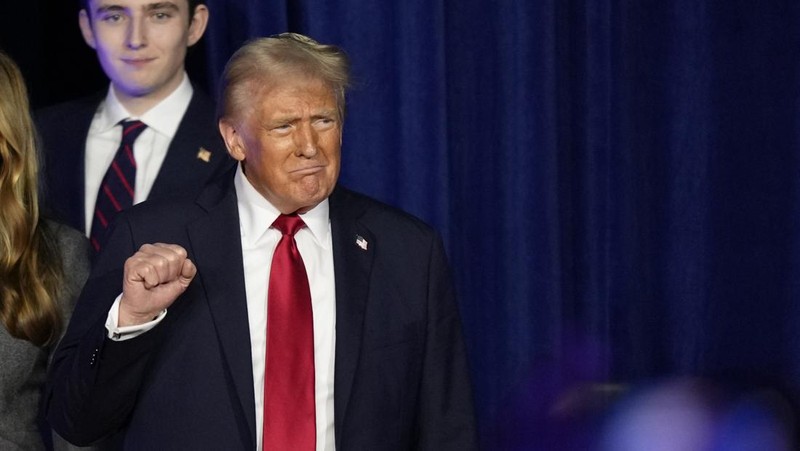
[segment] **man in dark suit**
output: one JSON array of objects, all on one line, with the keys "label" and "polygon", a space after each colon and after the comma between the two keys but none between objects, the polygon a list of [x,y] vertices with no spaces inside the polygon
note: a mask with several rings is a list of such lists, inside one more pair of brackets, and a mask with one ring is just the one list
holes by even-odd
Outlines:
[{"label": "man in dark suit", "polygon": [[[45,203],[52,213],[89,236],[98,252],[109,224],[117,211],[144,200],[194,195],[209,179],[233,166],[215,129],[215,105],[209,97],[192,86],[184,70],[186,51],[202,37],[208,20],[208,10],[201,0],[169,0],[164,2],[149,0],[83,0],[79,23],[84,39],[96,52],[104,71],[111,81],[107,93],[50,107],[37,112],[36,118],[45,154]],[[130,198],[126,200],[115,198],[113,212],[102,211],[100,197],[108,197],[107,180],[122,142],[123,121],[140,120],[144,129],[131,145],[135,169],[125,181],[130,188]]]},{"label": "man in dark suit", "polygon": [[[441,239],[429,226],[407,214],[338,185],[345,87],[348,83],[348,60],[337,47],[319,44],[303,35],[288,34],[251,41],[234,54],[225,69],[219,128],[231,156],[240,163],[237,168],[206,187],[195,201],[150,202],[123,212],[80,299],[67,332],[54,355],[45,404],[51,425],[66,439],[83,446],[113,434],[125,449],[272,449],[467,450],[477,448],[472,397],[458,311]],[[287,221],[300,226],[297,232],[284,229]]]}]

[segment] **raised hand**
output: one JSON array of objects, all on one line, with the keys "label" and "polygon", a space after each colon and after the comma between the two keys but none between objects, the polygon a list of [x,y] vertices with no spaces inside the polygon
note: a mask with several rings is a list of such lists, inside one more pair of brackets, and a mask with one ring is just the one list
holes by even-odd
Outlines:
[{"label": "raised hand", "polygon": [[173,244],[156,243],[143,245],[135,254],[126,260],[124,267],[123,294],[120,303],[118,325],[121,327],[141,324],[151,321],[162,311],[170,306],[187,288],[197,272],[196,266],[188,257],[187,252],[183,247]]}]

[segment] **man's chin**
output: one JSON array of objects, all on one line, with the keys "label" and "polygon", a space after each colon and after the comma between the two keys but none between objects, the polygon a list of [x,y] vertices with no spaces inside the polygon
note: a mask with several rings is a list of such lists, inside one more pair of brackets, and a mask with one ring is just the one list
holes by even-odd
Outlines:
[{"label": "man's chin", "polygon": [[312,209],[329,197],[330,192],[326,190],[322,191],[318,191],[308,195],[303,198],[302,202],[296,202],[299,207],[295,210],[299,213],[304,213]]}]

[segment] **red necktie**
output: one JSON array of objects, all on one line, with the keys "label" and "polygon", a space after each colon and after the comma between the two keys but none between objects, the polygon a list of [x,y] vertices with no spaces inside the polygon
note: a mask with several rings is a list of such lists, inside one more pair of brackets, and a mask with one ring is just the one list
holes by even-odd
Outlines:
[{"label": "red necktie", "polygon": [[283,233],[274,253],[269,279],[267,323],[267,341],[264,402],[263,450],[314,451],[316,442],[316,422],[315,418],[313,321],[310,290],[304,264],[294,238],[295,233],[306,225],[297,214],[280,216],[272,225]]},{"label": "red necktie", "polygon": [[147,126],[139,120],[121,122],[123,129],[121,142],[116,154],[103,179],[98,194],[90,234],[90,241],[95,251],[99,252],[104,241],[104,237],[107,228],[118,212],[132,206],[135,192],[136,164],[133,152],[133,145],[135,141]]}]

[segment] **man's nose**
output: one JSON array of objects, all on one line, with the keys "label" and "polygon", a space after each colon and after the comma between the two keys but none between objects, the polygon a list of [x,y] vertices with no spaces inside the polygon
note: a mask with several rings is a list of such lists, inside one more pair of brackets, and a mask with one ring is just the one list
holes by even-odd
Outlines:
[{"label": "man's nose", "polygon": [[129,22],[127,42],[127,46],[132,49],[137,49],[147,46],[145,18],[140,16],[132,15]]},{"label": "man's nose", "polygon": [[296,151],[297,155],[309,158],[315,156],[318,151],[318,133],[311,124],[303,124],[299,126],[296,135]]}]

